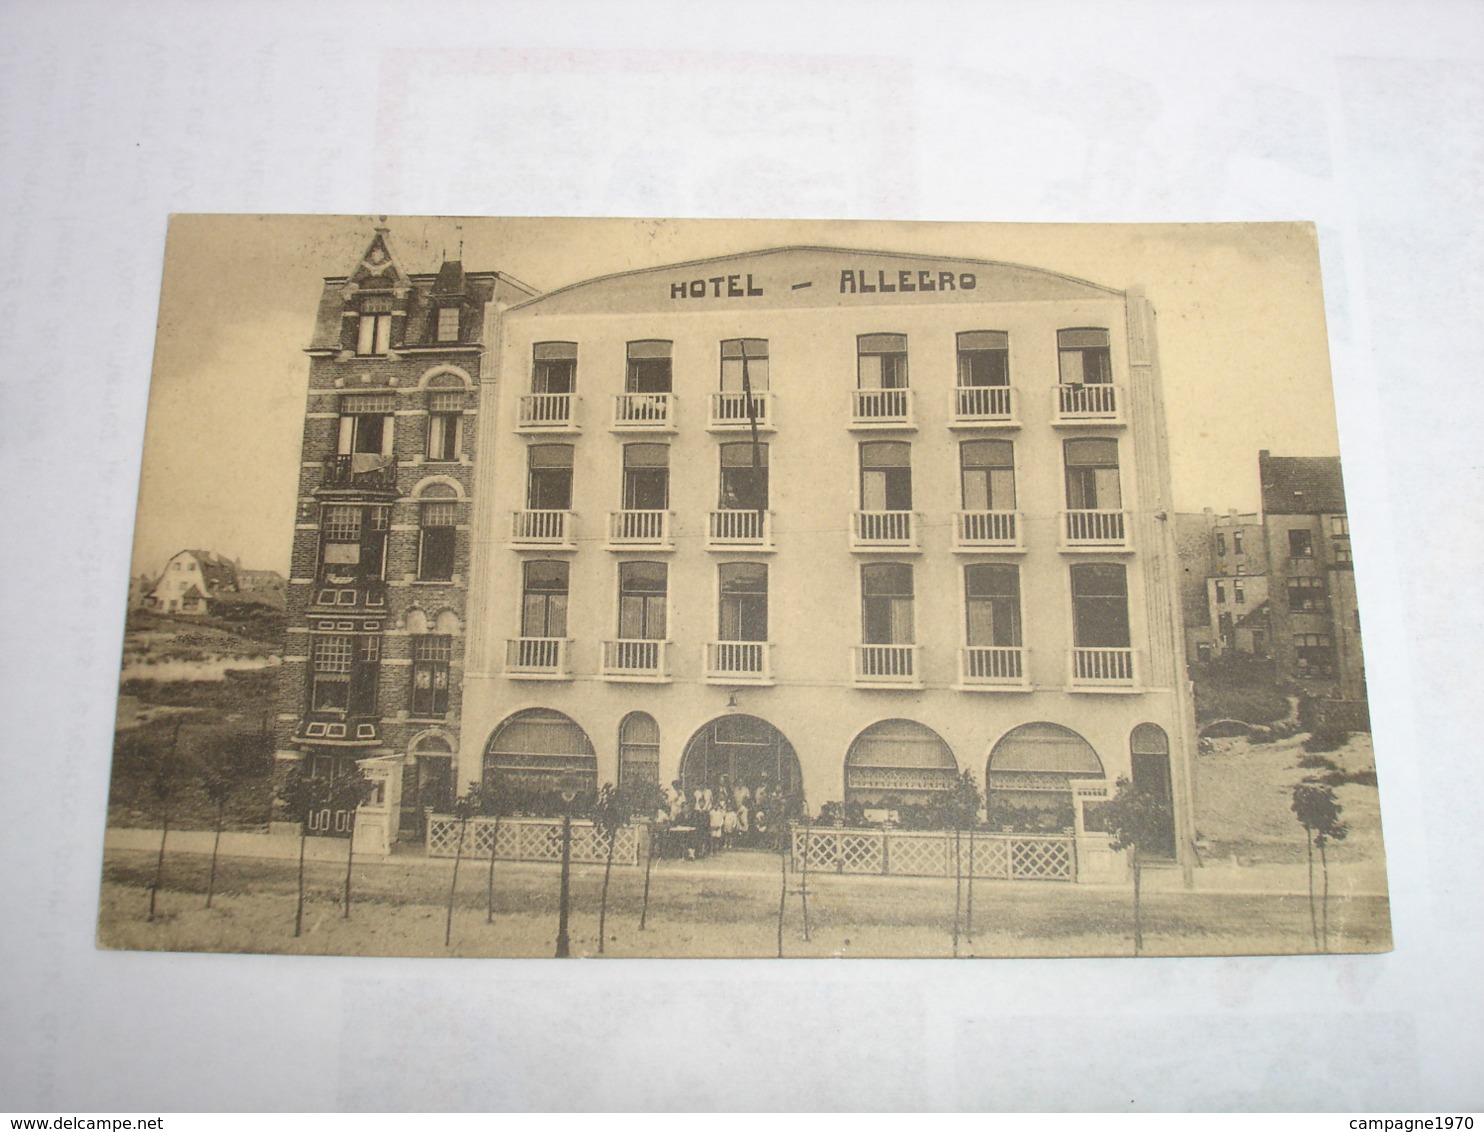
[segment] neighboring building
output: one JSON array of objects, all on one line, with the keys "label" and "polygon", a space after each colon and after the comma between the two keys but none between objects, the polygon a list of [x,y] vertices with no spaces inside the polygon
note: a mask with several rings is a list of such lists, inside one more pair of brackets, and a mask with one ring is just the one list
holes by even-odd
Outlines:
[{"label": "neighboring building", "polygon": [[1265,548],[1268,560],[1273,654],[1280,680],[1290,680],[1311,693],[1355,701],[1367,699],[1352,557],[1339,457],[1275,457],[1265,450],[1259,454]]},{"label": "neighboring building", "polygon": [[[326,279],[312,341],[297,517],[287,598],[287,637],[277,739],[280,774],[309,773],[332,778],[353,761],[376,760],[399,773],[378,779],[379,802],[398,802],[407,813],[390,815],[390,830],[416,837],[426,807],[445,808],[452,799],[471,547],[469,534],[474,492],[475,423],[480,406],[489,306],[529,298],[530,289],[496,272],[465,272],[459,262],[444,262],[436,273],[409,274],[400,266],[385,229],[378,229],[351,275]],[[344,832],[349,814],[322,815],[310,824],[314,832]]]},{"label": "neighboring building", "polygon": [[235,564],[225,557],[201,550],[183,550],[172,557],[166,564],[160,576],[144,600],[145,607],[156,612],[204,616],[209,612],[211,602],[234,596],[239,592]]},{"label": "neighboring building", "polygon": [[499,364],[485,369],[471,611],[457,777],[543,793],[574,771],[587,782],[757,786],[765,781],[814,809],[832,799],[898,812],[947,790],[962,767],[988,786],[990,801],[1041,813],[1049,828],[1081,823],[1082,807],[1124,774],[1173,799],[1182,847],[1190,842],[1189,761],[1194,726],[1182,664],[1175,553],[1152,311],[1144,298],[1032,268],[953,258],[787,247],[589,280],[517,305],[503,315]]},{"label": "neighboring building", "polygon": [[1269,620],[1266,540],[1261,516],[1233,511],[1218,516],[1209,508],[1200,515],[1178,516],[1181,535],[1182,595],[1186,617],[1186,652],[1190,662],[1203,663],[1233,653],[1264,659],[1270,655],[1271,631]]},{"label": "neighboring building", "polygon": [[286,581],[280,573],[272,569],[263,570],[245,569],[238,566],[237,573],[239,592],[244,598],[281,609],[286,607]]}]

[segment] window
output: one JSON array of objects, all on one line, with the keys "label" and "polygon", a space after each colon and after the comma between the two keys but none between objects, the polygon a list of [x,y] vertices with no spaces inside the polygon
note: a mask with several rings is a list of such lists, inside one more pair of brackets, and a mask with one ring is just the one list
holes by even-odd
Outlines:
[{"label": "window", "polygon": [[1228,612],[1223,612],[1219,614],[1218,623],[1218,631],[1223,643],[1229,644],[1233,634],[1233,628],[1234,622],[1232,613]]},{"label": "window", "polygon": [[619,638],[625,640],[662,640],[666,638],[667,624],[666,613],[667,569],[664,563],[644,562],[626,562],[619,566]]},{"label": "window", "polygon": [[1340,538],[1349,536],[1348,524],[1348,520],[1347,516],[1339,515],[1330,516],[1330,528],[1332,537]]},{"label": "window", "polygon": [[[393,450],[395,395],[391,394],[344,395],[341,400],[337,453],[343,456],[368,455],[391,457]],[[359,471],[369,470],[365,468],[355,468],[353,463],[353,469]]]},{"label": "window", "polygon": [[421,503],[420,525],[421,529],[418,578],[423,581],[449,581],[453,578],[455,559],[457,504],[450,501]]},{"label": "window", "polygon": [[1243,580],[1234,580],[1232,584],[1233,586],[1233,600],[1235,604],[1245,604],[1245,589]]},{"label": "window", "polygon": [[652,716],[642,712],[632,712],[621,721],[619,733],[619,759],[618,788],[632,794],[642,787],[657,789],[659,785],[659,728]]},{"label": "window", "polygon": [[1071,580],[1074,620],[1074,646],[1084,648],[1130,648],[1130,635],[1125,568],[1118,564],[1079,564],[1071,567]]},{"label": "window", "polygon": [[536,394],[569,394],[575,390],[575,373],[577,361],[577,344],[568,342],[535,343],[532,379],[532,392]]},{"label": "window", "polygon": [[861,476],[861,511],[910,511],[912,507],[911,447],[906,442],[869,442],[860,445]]},{"label": "window", "polygon": [[522,638],[549,639],[561,639],[566,637],[569,587],[569,567],[565,561],[529,561],[524,564],[521,634]]},{"label": "window", "polygon": [[1224,533],[1217,533],[1215,537],[1217,553],[1220,557],[1226,555],[1227,549],[1226,537]]},{"label": "window", "polygon": [[867,334],[858,337],[858,389],[867,390],[908,388],[907,352],[907,336],[902,334]]},{"label": "window", "polygon": [[721,341],[721,393],[761,392],[769,389],[768,341],[764,339],[735,339]]},{"label": "window", "polygon": [[623,509],[629,511],[661,511],[667,509],[669,479],[668,458],[669,446],[652,444],[631,444],[624,447]]},{"label": "window", "polygon": [[458,306],[447,306],[438,308],[436,332],[438,342],[456,342],[459,338],[460,331],[461,311]]},{"label": "window", "polygon": [[671,342],[656,340],[630,341],[627,346],[627,365],[625,391],[631,393],[669,393],[672,388]]},{"label": "window", "polygon": [[429,634],[412,636],[412,680],[411,715],[424,717],[444,715],[448,710],[449,677],[452,654],[452,638],[446,635]]},{"label": "window", "polygon": [[371,716],[376,710],[376,687],[380,658],[380,637],[375,635],[326,635],[313,636],[310,706],[312,712]]},{"label": "window", "polygon": [[766,641],[768,637],[768,575],[766,565],[750,563],[730,563],[719,566],[719,616],[718,641]]},{"label": "window", "polygon": [[1018,566],[1006,564],[975,564],[964,567],[967,622],[967,644],[971,646],[1018,647],[1022,646],[1019,574]]},{"label": "window", "polygon": [[1239,555],[1244,554],[1243,537],[1243,532],[1235,530],[1232,534],[1232,549],[1234,554]]},{"label": "window", "polygon": [[719,509],[765,511],[769,505],[769,453],[767,444],[736,443],[721,445],[720,453]]},{"label": "window", "polygon": [[427,457],[428,461],[456,461],[459,456],[462,413],[464,405],[464,395],[460,392],[434,392],[429,394]]},{"label": "window", "polygon": [[1070,510],[1118,510],[1122,507],[1117,442],[1111,439],[1077,439],[1065,441],[1067,505]]},{"label": "window", "polygon": [[1330,638],[1324,634],[1293,634],[1296,668],[1300,676],[1332,676],[1334,672],[1334,654]]},{"label": "window", "polygon": [[961,476],[962,506],[965,511],[1014,511],[1016,504],[1013,446],[1011,442],[999,440],[968,441],[961,445]]},{"label": "window", "polygon": [[1225,583],[1217,580],[1214,584],[1215,599],[1218,605],[1226,603],[1226,594]]},{"label": "window", "polygon": [[1291,612],[1325,612],[1328,606],[1326,585],[1324,579],[1316,577],[1292,577],[1287,580],[1288,607]]},{"label": "window", "polygon": [[1064,384],[1076,385],[1108,383],[1112,381],[1108,330],[1101,328],[1076,328],[1057,331],[1060,381]]},{"label": "window", "polygon": [[1002,331],[970,331],[957,334],[958,364],[958,386],[963,387],[1009,386],[1008,357],[1008,334]]},{"label": "window", "polygon": [[337,505],[325,505],[321,514],[320,572],[322,580],[332,578],[347,583],[360,580],[381,580],[384,575],[389,509],[386,505]]},{"label": "window", "polygon": [[914,644],[914,611],[913,573],[911,564],[868,564],[862,567],[862,620],[863,644]]},{"label": "window", "polygon": [[1288,532],[1289,550],[1289,558],[1294,559],[1305,559],[1313,557],[1313,545],[1311,532],[1306,529],[1293,529]]},{"label": "window", "polygon": [[356,353],[363,356],[385,355],[389,352],[391,329],[391,296],[366,296],[361,303],[358,329]]},{"label": "window", "polygon": [[528,453],[528,481],[527,504],[530,510],[564,511],[571,509],[572,489],[573,445],[532,445]]}]

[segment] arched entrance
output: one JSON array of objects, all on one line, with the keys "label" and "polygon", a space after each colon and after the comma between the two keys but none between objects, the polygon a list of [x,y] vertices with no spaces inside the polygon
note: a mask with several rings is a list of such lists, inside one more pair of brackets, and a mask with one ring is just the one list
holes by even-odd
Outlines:
[{"label": "arched entrance", "polygon": [[1016,727],[1000,739],[992,750],[986,768],[987,817],[992,826],[1020,832],[1053,832],[1074,826],[1074,803],[1070,781],[1077,779],[1102,779],[1106,777],[1101,761],[1088,741],[1071,729],[1048,722],[1035,722]]},{"label": "arched entrance", "polygon": [[560,795],[564,779],[571,777],[580,781],[579,803],[597,792],[597,763],[594,749],[584,730],[570,718],[555,710],[536,708],[514,713],[495,729],[486,747],[483,764],[484,783],[499,799],[502,810],[544,815],[559,813],[566,807]]},{"label": "arched entrance", "polygon": [[454,795],[453,750],[449,739],[443,735],[428,733],[415,739],[404,764],[400,794],[400,815],[398,834],[400,840],[424,841],[426,832],[426,816],[429,812],[446,813],[450,810]]},{"label": "arched entrance", "polygon": [[727,715],[712,720],[695,733],[686,746],[679,769],[682,786],[688,793],[700,787],[718,791],[724,778],[733,789],[744,785],[754,796],[759,786],[766,785],[769,793],[777,794],[781,790],[785,798],[802,799],[802,773],[796,753],[783,733],[765,720],[749,715]]},{"label": "arched entrance", "polygon": [[1158,843],[1148,848],[1152,854],[1173,859],[1176,851],[1168,735],[1162,728],[1152,723],[1142,723],[1134,728],[1130,738],[1131,768],[1131,781],[1135,789],[1158,800],[1163,806],[1165,819],[1158,833]]},{"label": "arched entrance", "polygon": [[950,747],[934,730],[918,722],[905,719],[891,719],[878,722],[864,729],[851,744],[845,760],[845,802],[888,809],[928,804],[937,796],[953,788],[959,773],[957,762]]}]

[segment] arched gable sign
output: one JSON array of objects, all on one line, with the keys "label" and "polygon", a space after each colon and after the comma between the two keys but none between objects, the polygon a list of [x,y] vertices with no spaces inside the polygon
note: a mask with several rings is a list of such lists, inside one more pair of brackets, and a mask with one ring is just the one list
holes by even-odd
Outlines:
[{"label": "arched gable sign", "polygon": [[459,367],[443,364],[429,369],[419,379],[417,388],[437,390],[458,390],[472,388],[473,383],[469,374]]},{"label": "arched gable sign", "polygon": [[462,500],[464,496],[463,486],[458,480],[448,476],[429,476],[418,482],[412,490],[412,497],[419,501],[447,501]]},{"label": "arched gable sign", "polygon": [[922,804],[938,793],[951,790],[957,780],[959,769],[951,748],[934,730],[918,722],[905,719],[889,719],[873,724],[861,732],[851,744],[845,762],[845,800],[871,806],[886,804]]}]

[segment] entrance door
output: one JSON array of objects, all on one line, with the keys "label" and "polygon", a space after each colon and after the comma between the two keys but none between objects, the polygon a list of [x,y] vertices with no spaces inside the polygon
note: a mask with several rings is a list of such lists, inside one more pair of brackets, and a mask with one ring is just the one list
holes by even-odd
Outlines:
[{"label": "entrance door", "polygon": [[693,736],[686,748],[681,765],[682,787],[688,792],[700,787],[718,790],[724,775],[732,789],[745,785],[753,793],[765,783],[772,794],[781,790],[785,797],[798,798],[802,793],[802,775],[795,751],[780,731],[764,720],[749,715],[721,716],[706,725]]},{"label": "entrance door", "polygon": [[1166,820],[1155,844],[1149,847],[1150,854],[1172,859],[1176,856],[1176,847],[1173,814],[1173,796],[1167,734],[1155,724],[1144,723],[1135,728],[1131,740],[1131,766],[1133,787],[1140,792],[1153,797],[1163,803]]},{"label": "entrance door", "polygon": [[452,760],[447,757],[419,756],[404,766],[398,840],[424,840],[426,836],[426,816],[428,811],[446,814],[452,805]]}]

